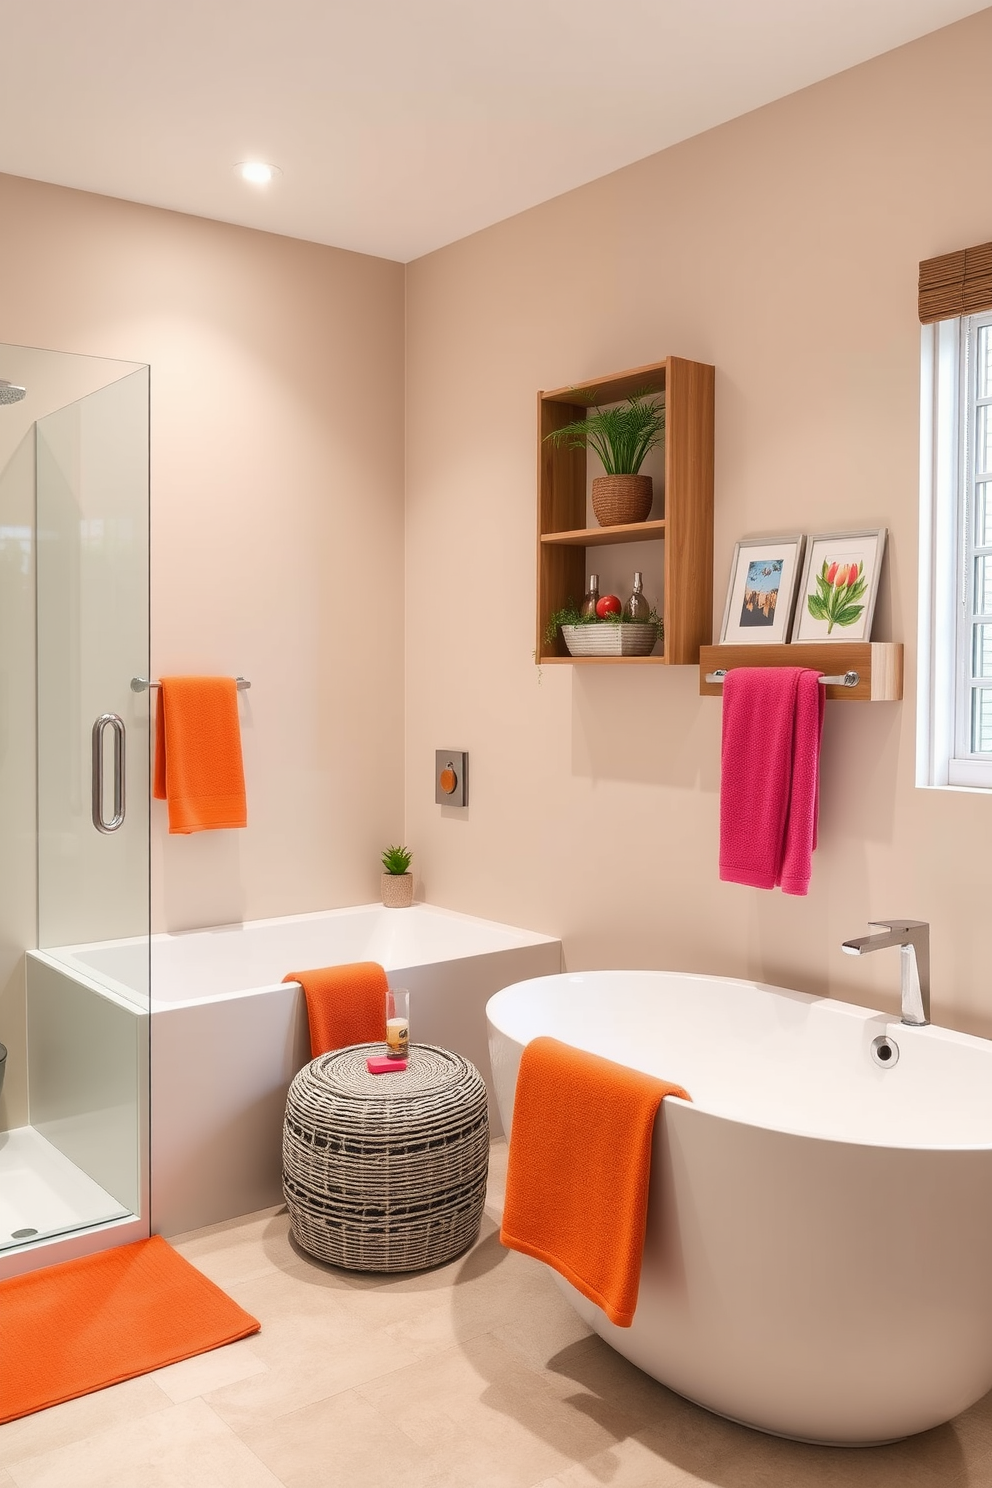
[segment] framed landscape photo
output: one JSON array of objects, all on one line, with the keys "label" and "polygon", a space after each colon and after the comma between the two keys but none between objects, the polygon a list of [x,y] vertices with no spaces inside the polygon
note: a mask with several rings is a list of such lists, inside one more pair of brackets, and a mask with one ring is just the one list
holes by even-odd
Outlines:
[{"label": "framed landscape photo", "polygon": [[788,630],[801,562],[804,539],[801,534],[783,537],[741,539],[735,546],[720,643],[784,643],[788,638]]},{"label": "framed landscape photo", "polygon": [[837,641],[868,641],[870,636],[886,537],[886,528],[879,528],[853,532],[809,535],[792,642]]}]

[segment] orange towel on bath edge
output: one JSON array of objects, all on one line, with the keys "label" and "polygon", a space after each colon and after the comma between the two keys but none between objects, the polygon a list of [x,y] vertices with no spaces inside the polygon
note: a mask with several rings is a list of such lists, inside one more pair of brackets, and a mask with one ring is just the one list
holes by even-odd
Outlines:
[{"label": "orange towel on bath edge", "polygon": [[247,827],[247,814],[236,679],[221,677],[162,677],[156,714],[154,777],[154,797],[168,801],[170,834],[188,834],[205,830]]},{"label": "orange towel on bath edge", "polygon": [[653,1128],[661,1101],[668,1095],[691,1099],[683,1088],[543,1036],[528,1043],[523,1053],[516,1083],[501,1242],[551,1265],[618,1326],[629,1327],[636,1307],[646,1222]]},{"label": "orange towel on bath edge", "polygon": [[374,962],[362,962],[288,973],[283,982],[296,981],[302,985],[306,999],[310,1033],[312,1057],[355,1044],[385,1041],[387,976],[382,966]]}]

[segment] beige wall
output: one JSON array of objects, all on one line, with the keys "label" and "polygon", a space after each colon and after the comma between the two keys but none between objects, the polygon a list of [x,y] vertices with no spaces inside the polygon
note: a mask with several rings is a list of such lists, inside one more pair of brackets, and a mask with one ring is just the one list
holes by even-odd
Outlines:
[{"label": "beige wall", "polygon": [[[152,388],[152,559],[153,671],[240,672],[252,680],[244,735],[250,823],[247,831],[168,839],[162,806],[156,803],[153,854],[155,927],[180,928],[366,901],[378,893],[378,849],[402,834],[403,267],[390,262],[0,175],[0,341],[151,363]],[[11,1044],[10,1100],[0,1105],[0,1129],[24,1119],[18,977],[4,964],[1,1040]],[[16,923],[5,924],[8,885],[24,868],[0,852],[0,946],[23,946],[27,899],[20,876]],[[23,791],[33,801],[33,776]]]},{"label": "beige wall", "polygon": [[[892,1008],[900,970],[894,953],[852,963],[838,947],[876,914],[899,913],[932,921],[935,1021],[992,1033],[987,859],[992,799],[914,789],[919,353],[915,279],[920,258],[988,239],[986,77],[992,46],[992,10],[667,151],[418,261],[408,269],[407,634],[407,831],[433,901],[562,935],[569,968],[657,966],[742,974]],[[745,534],[887,525],[891,539],[874,637],[905,641],[908,679],[903,704],[828,704],[823,754],[821,840],[806,901],[717,881],[720,702],[698,697],[696,670],[534,667],[535,392],[657,360],[672,353],[717,366],[715,620],[720,623],[734,539]],[[435,746],[471,750],[471,807],[459,816],[433,805],[432,770]]]}]

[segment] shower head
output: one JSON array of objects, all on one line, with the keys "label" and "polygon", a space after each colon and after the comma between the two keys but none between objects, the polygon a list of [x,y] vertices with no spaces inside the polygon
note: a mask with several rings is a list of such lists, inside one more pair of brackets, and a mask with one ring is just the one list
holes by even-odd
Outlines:
[{"label": "shower head", "polygon": [[16,403],[22,400],[26,394],[26,388],[12,383],[6,379],[0,378],[0,406]]}]

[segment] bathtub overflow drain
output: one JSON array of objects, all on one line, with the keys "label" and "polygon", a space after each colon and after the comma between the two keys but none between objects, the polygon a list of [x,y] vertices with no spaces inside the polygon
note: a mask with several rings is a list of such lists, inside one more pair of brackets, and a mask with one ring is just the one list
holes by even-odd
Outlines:
[{"label": "bathtub overflow drain", "polygon": [[890,1068],[898,1062],[899,1056],[899,1049],[897,1044],[886,1036],[878,1036],[871,1043],[871,1055],[875,1063],[884,1068]]}]

